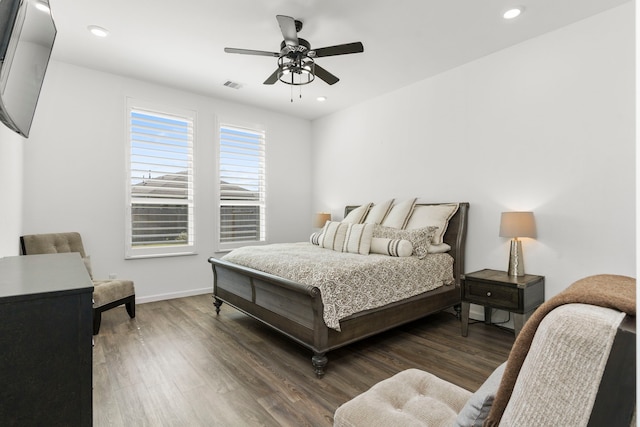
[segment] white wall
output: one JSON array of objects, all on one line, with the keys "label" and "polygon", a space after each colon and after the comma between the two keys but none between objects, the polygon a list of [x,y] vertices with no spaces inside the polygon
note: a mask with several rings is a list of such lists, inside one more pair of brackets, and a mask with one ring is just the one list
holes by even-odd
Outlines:
[{"label": "white wall", "polygon": [[23,179],[22,171],[23,159],[23,144],[25,139],[21,136],[0,123],[0,197],[1,201],[0,206],[0,257],[19,255],[19,239],[22,223]]},{"label": "white wall", "polygon": [[[267,235],[270,242],[277,242],[308,239],[311,221],[310,122],[259,109],[214,99],[54,61],[49,67],[30,138],[24,145],[24,201],[22,233],[78,231],[82,234],[86,252],[91,256],[95,278],[107,278],[110,272],[135,281],[137,298],[140,302],[212,291],[212,272],[207,259],[214,254],[217,179],[216,168],[217,117],[236,118],[242,123],[261,123],[267,128]],[[195,155],[196,239],[199,254],[192,256],[128,260],[124,259],[126,184],[127,184],[125,150],[126,96],[197,112]]]},{"label": "white wall", "polygon": [[362,104],[313,122],[314,210],[331,210],[335,218],[341,218],[343,204],[415,197],[434,202],[470,201],[466,272],[487,268],[507,270],[508,240],[498,236],[500,211],[533,210],[537,221],[538,239],[524,239],[525,271],[546,276],[546,298],[551,297],[581,277],[602,273],[635,276],[635,249],[634,18],[633,1],[622,6]]}]

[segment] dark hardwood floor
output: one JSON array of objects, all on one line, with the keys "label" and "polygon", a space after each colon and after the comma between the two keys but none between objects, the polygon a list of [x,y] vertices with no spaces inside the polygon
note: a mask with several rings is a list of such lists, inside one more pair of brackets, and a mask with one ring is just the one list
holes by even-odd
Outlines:
[{"label": "dark hardwood floor", "polygon": [[380,381],[410,367],[420,368],[474,392],[491,372],[506,359],[514,339],[512,332],[479,323],[471,324],[468,337],[461,337],[459,320],[451,313],[439,313],[338,350],[328,353],[329,361],[325,377],[317,380],[311,366],[311,352],[227,305],[223,305],[220,315],[216,316],[210,294],[137,305],[135,319],[130,320],[123,306],[103,313],[100,333],[95,338],[93,369],[94,426],[332,426],[335,408]]}]

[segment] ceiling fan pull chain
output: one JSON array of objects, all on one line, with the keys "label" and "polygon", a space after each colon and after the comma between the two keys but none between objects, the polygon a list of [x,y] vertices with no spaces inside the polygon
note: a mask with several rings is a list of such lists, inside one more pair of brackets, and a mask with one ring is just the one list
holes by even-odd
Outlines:
[{"label": "ceiling fan pull chain", "polygon": [[[290,102],[293,103],[293,87],[295,86],[291,85],[290,88],[291,93],[290,96]],[[293,77],[292,78],[293,80]]]}]

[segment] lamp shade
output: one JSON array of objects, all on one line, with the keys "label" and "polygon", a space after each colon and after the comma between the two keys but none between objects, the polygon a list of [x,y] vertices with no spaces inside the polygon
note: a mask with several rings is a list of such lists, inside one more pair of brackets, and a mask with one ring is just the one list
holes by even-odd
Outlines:
[{"label": "lamp shade", "polygon": [[325,223],[330,220],[331,220],[331,214],[322,212],[321,213],[317,213],[314,215],[313,222],[313,227],[316,228],[320,228],[324,227]]},{"label": "lamp shade", "polygon": [[511,238],[522,237],[536,238],[536,227],[533,212],[503,212],[501,215],[500,230],[499,236]]}]

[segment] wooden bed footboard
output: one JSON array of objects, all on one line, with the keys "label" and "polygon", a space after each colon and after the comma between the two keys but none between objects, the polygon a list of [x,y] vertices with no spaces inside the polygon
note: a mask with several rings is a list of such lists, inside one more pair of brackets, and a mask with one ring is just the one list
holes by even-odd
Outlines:
[{"label": "wooden bed footboard", "polygon": [[420,294],[408,299],[351,315],[340,322],[341,332],[326,327],[323,317],[323,305],[319,289],[314,286],[303,285],[280,277],[245,267],[214,257],[209,258],[213,271],[213,288],[214,304],[218,313],[223,302],[262,322],[313,351],[312,364],[317,377],[322,377],[328,360],[327,352],[436,312],[459,305],[461,301],[460,282],[464,269],[464,256],[468,203],[461,203],[458,211],[450,221],[443,240],[453,247],[450,253],[454,259],[454,284]]}]

